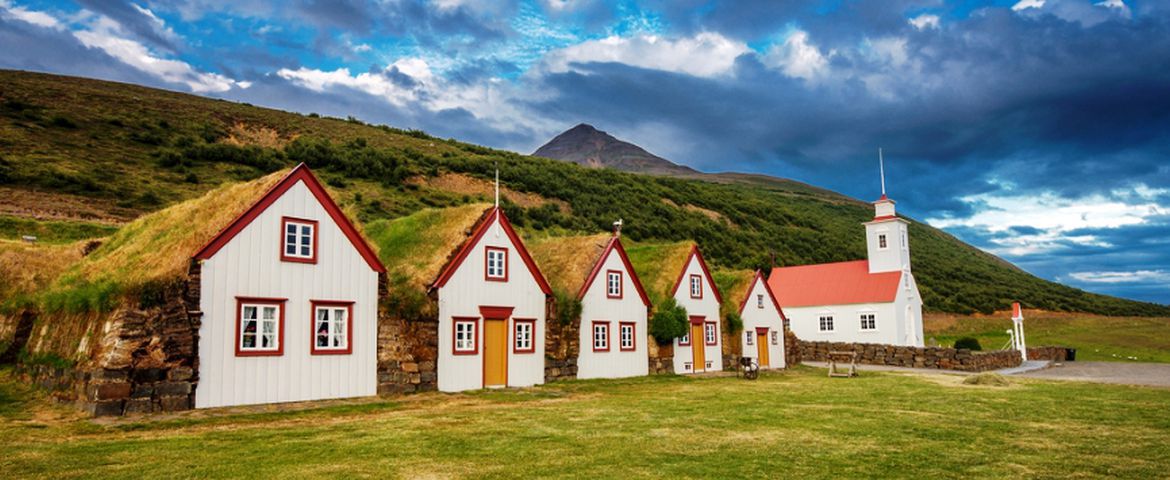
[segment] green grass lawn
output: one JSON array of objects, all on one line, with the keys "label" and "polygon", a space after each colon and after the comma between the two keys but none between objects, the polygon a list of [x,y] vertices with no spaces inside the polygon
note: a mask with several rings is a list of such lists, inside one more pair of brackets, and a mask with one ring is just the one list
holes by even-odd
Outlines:
[{"label": "green grass lawn", "polygon": [[[1025,337],[1029,346],[1056,345],[1077,348],[1077,361],[1129,361],[1170,363],[1170,318],[1130,317],[1106,317],[1087,314],[1025,312]],[[1002,348],[1010,339],[1006,331],[1011,328],[1010,315],[1005,314],[998,317],[927,316],[924,323],[925,338],[937,340],[941,345],[950,346],[960,337],[971,336],[977,338],[985,350]]]},{"label": "green grass lawn", "polygon": [[429,394],[392,399],[362,400],[291,412],[240,413],[196,412],[165,419],[93,422],[62,406],[46,406],[37,394],[6,376],[0,383],[0,470],[8,477],[283,477],[568,477],[811,478],[894,477],[1160,477],[1170,469],[1170,389],[1019,380],[1009,387],[964,386],[953,376],[918,377],[866,372],[857,379],[828,379],[821,370],[803,368],[787,373],[766,374],[754,382],[730,378],[647,377],[627,380],[563,382],[539,388],[451,395]]}]

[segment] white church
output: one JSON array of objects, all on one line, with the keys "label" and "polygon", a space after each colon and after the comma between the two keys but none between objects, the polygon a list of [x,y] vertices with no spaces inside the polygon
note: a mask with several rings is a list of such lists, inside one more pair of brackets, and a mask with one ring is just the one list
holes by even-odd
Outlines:
[{"label": "white church", "polygon": [[773,268],[768,282],[789,322],[790,328],[800,340],[923,346],[922,301],[911,268],[908,232],[909,222],[895,215],[895,201],[886,196],[883,176],[881,198],[875,202],[875,218],[866,223],[867,260],[801,266]]}]

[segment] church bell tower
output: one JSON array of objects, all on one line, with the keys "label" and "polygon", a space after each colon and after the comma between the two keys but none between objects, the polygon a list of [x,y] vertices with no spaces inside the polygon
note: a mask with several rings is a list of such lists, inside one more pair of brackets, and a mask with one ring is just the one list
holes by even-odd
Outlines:
[{"label": "church bell tower", "polygon": [[884,177],[884,161],[879,148],[879,159],[882,195],[877,201],[873,202],[875,213],[874,219],[865,223],[869,272],[874,273],[897,271],[910,272],[910,266],[908,228],[909,222],[896,216],[894,200],[887,198]]}]

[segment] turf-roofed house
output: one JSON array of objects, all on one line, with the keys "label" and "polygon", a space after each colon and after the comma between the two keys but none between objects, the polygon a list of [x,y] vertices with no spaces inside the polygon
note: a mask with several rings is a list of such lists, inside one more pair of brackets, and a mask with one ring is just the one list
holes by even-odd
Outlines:
[{"label": "turf-roofed house", "polygon": [[[450,392],[495,387],[521,387],[544,383],[546,315],[553,292],[501,207],[473,204],[443,209],[427,209],[397,220],[372,222],[367,229],[383,253],[390,270],[388,315],[404,325],[399,334],[383,334],[382,344],[402,343],[419,345],[415,353],[401,352],[406,356],[380,359],[382,364],[392,364],[385,374],[396,374],[393,364],[397,363],[399,372],[409,376],[427,374],[424,381],[437,380],[437,390]],[[434,375],[427,371],[434,365]]]},{"label": "turf-roofed house", "polygon": [[[548,272],[556,272],[549,277],[557,299],[558,322],[572,324],[563,326],[564,336],[576,336],[549,343],[551,348],[566,348],[565,356],[571,360],[567,365],[550,365],[549,378],[557,378],[563,369],[574,370],[577,378],[621,378],[648,374],[648,340],[647,322],[650,300],[626,252],[618,229],[612,235],[603,235],[550,238],[532,244],[532,252],[538,263]],[[556,362],[560,352],[552,352],[549,362]],[[569,307],[576,302],[580,309]]]},{"label": "turf-roofed house", "polygon": [[674,372],[680,374],[685,374],[718,371],[723,369],[722,337],[720,316],[722,296],[696,244],[691,249],[672,289],[672,296],[679,306],[685,308],[688,314],[689,328],[686,335],[674,340]]},{"label": "turf-roofed house", "polygon": [[375,391],[378,279],[384,270],[375,253],[306,166],[302,165],[248,182],[223,186],[202,196],[144,216],[120,228],[111,237],[87,244],[76,258],[22,301],[22,319],[32,319],[28,336],[16,339],[27,355],[24,364],[36,383],[52,388],[56,397],[76,402],[95,415],[104,415],[372,395]]},{"label": "turf-roofed house", "polygon": [[767,281],[787,316],[792,331],[803,341],[851,342],[922,347],[923,343],[922,298],[911,270],[908,230],[909,222],[895,215],[895,202],[884,194],[875,203],[875,218],[864,224],[866,232],[867,260],[774,268]]},{"label": "turf-roofed house", "polygon": [[761,271],[756,270],[751,276],[738,307],[738,314],[742,321],[742,335],[740,339],[741,351],[739,355],[743,358],[751,358],[760,369],[785,368],[785,320],[784,313]]}]

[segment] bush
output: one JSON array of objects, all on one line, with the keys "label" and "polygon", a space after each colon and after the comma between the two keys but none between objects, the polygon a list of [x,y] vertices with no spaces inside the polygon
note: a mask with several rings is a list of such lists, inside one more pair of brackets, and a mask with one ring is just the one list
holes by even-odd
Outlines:
[{"label": "bush", "polygon": [[724,318],[724,331],[729,334],[736,335],[740,333],[743,329],[743,320],[739,313],[733,311],[727,313]]},{"label": "bush", "polygon": [[981,351],[982,349],[981,345],[977,339],[973,337],[963,337],[956,340],[954,344],[954,348],[959,349],[968,349],[974,351]]},{"label": "bush", "polygon": [[678,305],[673,298],[669,298],[658,306],[657,310],[650,320],[649,331],[660,344],[670,343],[673,339],[686,335],[688,331],[688,313],[684,307]]},{"label": "bush", "polygon": [[77,129],[77,124],[70,119],[66,117],[60,115],[56,115],[51,118],[50,123],[53,126],[61,128],[72,129]]},{"label": "bush", "polygon": [[569,325],[570,323],[579,321],[582,309],[582,305],[579,299],[573,294],[556,290],[554,290],[555,305],[554,314],[554,319],[561,325]]}]

